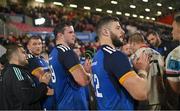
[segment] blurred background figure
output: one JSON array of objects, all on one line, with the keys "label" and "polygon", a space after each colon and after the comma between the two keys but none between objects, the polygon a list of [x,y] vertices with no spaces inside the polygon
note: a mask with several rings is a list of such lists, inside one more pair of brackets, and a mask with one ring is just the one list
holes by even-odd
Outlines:
[{"label": "blurred background figure", "polygon": [[167,56],[170,52],[171,51],[179,44],[175,41],[169,41],[161,39],[164,37],[160,37],[160,36],[157,32],[153,31],[150,32],[149,31],[146,37],[146,39],[147,39],[149,43],[151,48],[152,48],[158,52],[165,58],[167,57]]},{"label": "blurred background figure", "polygon": [[123,51],[129,58],[132,54],[132,50],[130,46],[130,44],[125,42],[121,48],[122,53]]},{"label": "blurred background figure", "polygon": [[[45,74],[46,72],[50,73],[48,59],[48,54],[44,52],[44,54],[43,52],[44,57],[42,56],[43,46],[43,39],[42,41],[41,37],[37,36],[31,36],[28,41],[27,43],[28,55],[28,62],[29,64],[27,66],[33,76],[34,81],[35,79],[36,85],[39,85],[39,78]],[[42,108],[48,109],[52,109],[52,104],[48,103],[46,103],[46,101],[48,102],[47,97],[45,97],[41,100]],[[52,97],[51,99],[53,99]],[[49,89],[50,91],[50,88]],[[53,92],[53,89],[52,90]]]},{"label": "blurred background figure", "polygon": [[[27,66],[33,75],[37,77],[38,80],[39,77],[40,76],[47,71],[48,71],[49,67],[49,66],[47,62],[43,56],[41,56],[42,52],[42,41],[41,37],[35,36],[31,36],[33,37],[30,37],[27,43],[28,55],[28,62],[29,62],[28,66]],[[46,58],[47,60],[49,59],[47,58]]]},{"label": "blurred background figure", "polygon": [[160,53],[156,51],[151,48],[149,48],[142,34],[138,33],[134,33],[136,34],[131,35],[128,41],[128,43],[129,43],[133,53],[131,57],[131,61],[136,60],[134,59],[139,59],[140,55],[143,53],[147,54],[149,57],[150,61],[149,65],[150,64],[149,70],[145,76],[143,75],[138,74],[140,77],[147,78],[148,82],[148,97],[147,101],[143,101],[142,103],[141,100],[137,106],[136,106],[139,111],[140,108],[140,110],[144,109],[145,110],[161,110],[163,105],[162,102],[164,100],[160,100],[164,98],[164,86],[163,81],[159,81],[163,79],[163,71],[164,63],[163,58],[160,54]]},{"label": "blurred background figure", "polygon": [[[179,97],[180,91],[180,12],[177,12],[174,17],[173,23],[172,26],[173,28],[172,33],[173,39],[178,41],[179,42],[178,46],[171,51],[168,55],[166,60],[165,71],[167,78],[168,82],[169,81],[168,85],[172,86],[170,87],[168,87],[170,90],[167,95],[168,97],[168,99],[171,104],[170,108],[175,110],[180,109],[180,95]],[[178,95],[172,92],[171,89],[176,92],[177,94],[178,92]]]}]

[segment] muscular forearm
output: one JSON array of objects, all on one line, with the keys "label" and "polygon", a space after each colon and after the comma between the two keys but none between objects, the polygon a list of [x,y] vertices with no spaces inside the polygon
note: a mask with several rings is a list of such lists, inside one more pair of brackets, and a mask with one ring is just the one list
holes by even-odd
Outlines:
[{"label": "muscular forearm", "polygon": [[128,91],[133,98],[137,100],[146,100],[147,98],[148,90],[147,83],[147,79],[142,78],[137,75],[136,75],[132,77],[127,79],[123,84],[123,85]]},{"label": "muscular forearm", "polygon": [[139,81],[138,85],[139,83],[139,88],[137,88],[136,93],[137,98],[135,99],[140,100],[146,100],[147,99],[148,91],[147,79],[141,78],[140,77]]}]

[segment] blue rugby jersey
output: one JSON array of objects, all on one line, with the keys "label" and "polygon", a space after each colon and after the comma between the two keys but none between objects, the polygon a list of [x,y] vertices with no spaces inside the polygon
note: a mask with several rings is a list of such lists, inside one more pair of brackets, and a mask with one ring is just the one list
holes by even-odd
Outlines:
[{"label": "blue rugby jersey", "polygon": [[123,81],[129,77],[132,76],[132,69],[127,56],[122,53],[121,52],[114,49],[107,45],[103,45],[97,52],[94,57],[93,59],[92,68],[94,88],[98,106],[99,111],[100,110],[130,110],[134,109],[133,103],[133,99],[132,98],[126,90],[121,84],[123,84]]},{"label": "blue rugby jersey", "polygon": [[75,110],[79,109],[79,110],[83,109],[84,110],[88,109],[88,104],[86,99],[85,88],[78,85],[73,78],[70,72],[68,71],[72,68],[74,68],[78,65],[80,65],[80,63],[76,54],[68,47],[60,44],[55,47],[50,54],[49,60],[51,71],[52,69],[52,88],[54,89],[55,93],[56,108],[59,110]]},{"label": "blue rugby jersey", "polygon": [[[28,63],[29,61],[28,67],[31,73],[31,74],[35,75],[36,71],[41,70],[45,71],[43,72],[48,72],[49,70],[49,65],[48,63],[43,57],[39,56],[35,56],[31,54],[28,54]],[[47,97],[42,99],[41,101],[41,105],[43,109],[45,109],[52,110],[54,106],[53,105],[54,99],[53,101],[53,96],[48,96],[48,99]],[[39,79],[37,77],[33,76],[33,78],[35,81],[36,85],[40,84],[39,83]],[[49,86],[50,88],[50,85]]]}]

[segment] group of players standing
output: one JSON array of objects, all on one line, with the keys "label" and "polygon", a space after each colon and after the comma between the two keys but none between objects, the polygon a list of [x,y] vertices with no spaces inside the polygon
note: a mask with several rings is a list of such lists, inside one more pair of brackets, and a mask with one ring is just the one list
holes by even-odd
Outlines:
[{"label": "group of players standing", "polygon": [[[32,38],[28,41],[27,48],[29,52],[27,61],[27,56],[22,46],[18,45],[13,45],[7,49],[7,58],[9,62],[9,65],[5,67],[2,73],[3,77],[3,109],[37,109],[44,108],[42,109],[73,110],[89,110],[89,101],[91,101],[88,97],[88,85],[92,84],[95,97],[96,105],[94,109],[103,110],[113,109],[114,110],[133,110],[135,106],[134,100],[143,101],[148,99],[151,88],[149,86],[149,70],[151,66],[150,63],[150,58],[149,54],[143,51],[130,62],[128,57],[120,51],[116,50],[114,43],[124,37],[124,32],[119,22],[119,18],[108,16],[103,18],[97,23],[96,30],[101,46],[94,56],[92,60],[86,60],[84,64],[80,64],[80,61],[75,52],[71,48],[75,41],[75,32],[71,23],[63,21],[54,28],[55,42],[56,46],[52,50],[49,56],[49,62],[45,61],[40,55],[42,51],[42,40],[36,37]],[[179,74],[180,66],[180,56],[179,58],[180,46],[173,50],[167,58],[166,65],[166,72],[172,74]],[[172,33],[175,40],[180,40],[180,15],[177,14],[174,19]],[[177,77],[167,77],[175,91],[179,91],[180,79]],[[159,103],[148,106],[152,109],[162,109]],[[177,62],[174,67],[170,62],[173,60]],[[129,40],[133,42],[133,38]],[[24,66],[28,66],[27,70]]]}]

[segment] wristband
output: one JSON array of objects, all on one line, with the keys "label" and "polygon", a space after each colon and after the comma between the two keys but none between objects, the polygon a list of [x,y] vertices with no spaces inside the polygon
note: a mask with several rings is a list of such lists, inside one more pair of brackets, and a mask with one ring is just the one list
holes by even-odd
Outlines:
[{"label": "wristband", "polygon": [[138,73],[139,76],[143,78],[147,78],[147,72],[144,70],[139,70]]}]

